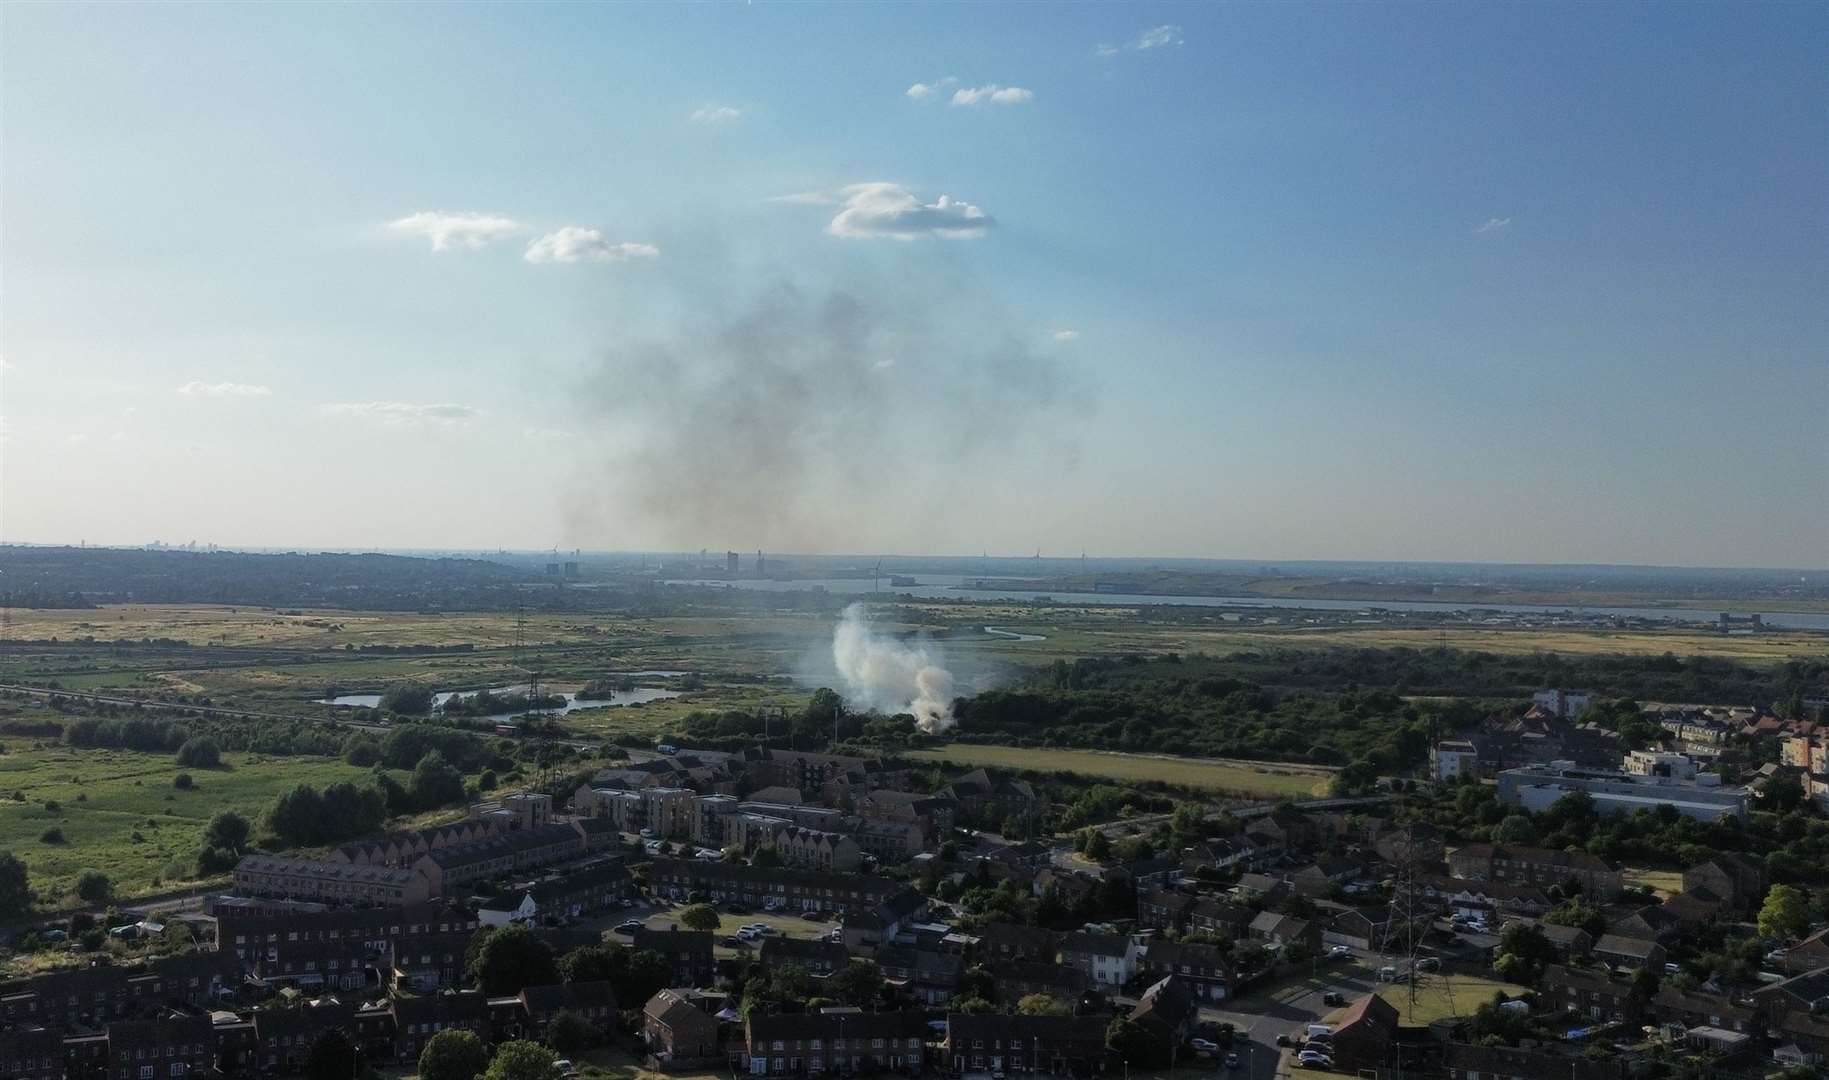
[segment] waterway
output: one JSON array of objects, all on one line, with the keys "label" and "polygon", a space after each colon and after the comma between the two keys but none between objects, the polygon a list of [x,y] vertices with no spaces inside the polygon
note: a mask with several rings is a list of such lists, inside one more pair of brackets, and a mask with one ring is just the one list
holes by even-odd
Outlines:
[{"label": "waterway", "polygon": [[[923,585],[899,588],[879,587],[866,577],[787,580],[676,580],[666,584],[735,588],[775,592],[819,590],[838,595],[874,596],[886,600],[897,598],[1034,602],[1039,600],[1078,605],[1171,605],[1352,612],[1382,611],[1475,615],[1482,613],[1565,618],[1625,618],[1677,622],[1716,622],[1719,611],[1689,608],[1507,604],[1476,604],[1430,601],[1367,601],[1224,596],[1097,593],[974,587],[975,577],[956,575],[923,575]],[[1829,613],[1772,612],[1761,614],[1765,626],[1790,629],[1829,630]]]},{"label": "waterway", "polygon": [[[563,706],[529,710],[543,715],[560,715],[582,709],[625,706],[683,696],[683,691],[642,687],[627,691],[617,691],[609,698],[578,699],[575,693],[563,693]],[[376,708],[382,699],[382,694],[344,694],[318,700],[316,704]],[[433,694],[435,707],[451,699],[468,697],[483,691],[444,691]],[[526,685],[488,688],[490,693],[526,693],[530,688]],[[658,677],[685,674],[681,672],[647,671],[624,673],[629,675]],[[510,712],[482,717],[492,721],[506,721],[523,714]]]}]

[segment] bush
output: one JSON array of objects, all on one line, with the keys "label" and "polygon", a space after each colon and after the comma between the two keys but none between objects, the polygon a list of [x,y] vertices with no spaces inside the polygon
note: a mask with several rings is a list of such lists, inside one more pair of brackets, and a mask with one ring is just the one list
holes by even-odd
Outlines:
[{"label": "bush", "polygon": [[93,906],[105,906],[113,899],[113,887],[111,879],[99,870],[89,869],[81,872],[76,883],[75,893],[82,901]]},{"label": "bush", "polygon": [[39,838],[42,843],[54,845],[60,845],[67,842],[61,827],[53,826],[44,831]]},{"label": "bush", "polygon": [[55,800],[46,800],[43,805],[44,810],[49,813],[57,813],[61,812],[61,804]]},{"label": "bush", "polygon": [[182,766],[198,768],[213,768],[220,765],[220,748],[214,740],[206,736],[198,736],[189,739],[180,746],[176,756],[177,763]]},{"label": "bush", "polygon": [[194,779],[187,773],[178,773],[174,779],[174,787],[181,790],[190,790],[194,788]]}]

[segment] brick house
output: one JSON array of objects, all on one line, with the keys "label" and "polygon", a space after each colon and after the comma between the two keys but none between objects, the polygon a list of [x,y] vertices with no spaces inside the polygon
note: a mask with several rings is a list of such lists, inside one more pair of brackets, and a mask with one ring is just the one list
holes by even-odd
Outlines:
[{"label": "brick house", "polygon": [[885,1068],[918,1071],[925,1067],[925,1041],[929,1032],[924,1012],[888,1012],[882,1013],[792,1014],[751,1014],[746,1021],[742,1041],[730,1050],[732,1070],[750,1076],[792,1076],[829,1071],[868,1072]]},{"label": "brick house", "polygon": [[1575,969],[1559,965],[1549,965],[1543,975],[1543,991],[1537,999],[1538,1007],[1547,1010],[1569,1010],[1592,1020],[1607,1021],[1630,1021],[1639,1015],[1639,1004],[1633,997],[1625,980],[1615,980],[1598,971]]},{"label": "brick house", "polygon": [[1104,1026],[1077,1017],[949,1014],[943,1053],[945,1067],[953,1074],[996,1072],[1085,1077],[1105,1074],[1108,1056],[1104,1041]]},{"label": "brick house", "polygon": [[157,1021],[135,1021],[110,1023],[106,1030],[108,1049],[108,1074],[111,1080],[175,1080],[196,1073],[202,1075],[213,1071],[215,1059],[215,1040],[209,1017],[174,1016]]},{"label": "brick house", "polygon": [[1399,1015],[1394,1007],[1376,994],[1369,994],[1350,1003],[1334,1027],[1332,1059],[1336,1070],[1349,1073],[1364,1069],[1376,1069],[1387,1063],[1396,1046],[1399,1026]]},{"label": "brick house", "polygon": [[1534,885],[1546,888],[1571,882],[1580,883],[1584,895],[1610,899],[1620,894],[1622,882],[1619,872],[1604,860],[1584,852],[1571,852],[1541,848],[1487,844],[1470,844],[1455,850],[1446,857],[1451,875],[1456,878]]},{"label": "brick house", "polygon": [[643,1008],[643,1040],[648,1051],[663,1067],[693,1063],[718,1062],[723,1056],[719,1021],[676,990],[663,989],[650,998]]}]

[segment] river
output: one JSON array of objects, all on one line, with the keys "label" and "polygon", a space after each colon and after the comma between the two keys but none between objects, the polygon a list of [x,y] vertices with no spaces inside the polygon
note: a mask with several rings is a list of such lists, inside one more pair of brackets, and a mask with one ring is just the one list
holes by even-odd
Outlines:
[{"label": "river", "polygon": [[[1689,608],[1463,603],[1431,601],[1367,601],[1257,597],[1067,592],[972,587],[976,577],[957,575],[922,575],[922,585],[878,588],[869,578],[839,578],[792,580],[673,580],[665,584],[707,587],[724,587],[776,592],[818,590],[841,595],[871,596],[883,600],[903,598],[1033,602],[1045,596],[1058,603],[1080,605],[1176,605],[1322,611],[1385,611],[1428,613],[1496,612],[1517,615],[1631,618],[1679,622],[1716,622],[1719,611]],[[1767,627],[1829,631],[1829,613],[1774,612],[1761,615]]]}]

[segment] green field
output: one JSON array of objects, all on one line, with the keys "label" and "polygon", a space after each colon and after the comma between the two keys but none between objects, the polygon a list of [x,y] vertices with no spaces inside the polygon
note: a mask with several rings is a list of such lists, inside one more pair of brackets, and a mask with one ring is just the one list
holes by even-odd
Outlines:
[{"label": "green field", "polygon": [[1512,999],[1528,992],[1529,988],[1499,980],[1475,976],[1423,974],[1417,986],[1414,1012],[1410,1004],[1410,987],[1395,983],[1383,987],[1376,992],[1398,1010],[1402,1024],[1422,1026],[1450,1016],[1470,1016],[1482,1005],[1488,1003],[1496,992],[1503,992]]},{"label": "green field", "polygon": [[1009,747],[955,743],[938,749],[911,752],[908,756],[917,759],[948,762],[968,767],[982,766],[1070,773],[1125,782],[1155,781],[1210,793],[1251,797],[1309,797],[1327,794],[1333,771],[1314,766],[1186,758],[1067,749]]},{"label": "green field", "polygon": [[[55,907],[64,901],[81,869],[94,868],[109,873],[123,897],[177,888],[176,872],[192,877],[201,833],[210,816],[221,810],[236,810],[257,824],[282,789],[305,781],[321,786],[340,780],[362,780],[370,771],[327,758],[224,754],[225,769],[179,769],[168,755],[106,749],[75,749],[58,745],[35,747],[27,740],[6,740],[7,753],[0,756],[0,847],[24,858],[44,905]],[[41,843],[40,836],[52,825],[63,830],[65,844]],[[178,791],[172,782],[180,771],[191,773],[196,788]],[[45,809],[47,800],[60,805],[55,812]],[[23,793],[25,801],[14,801],[13,792]]]}]

